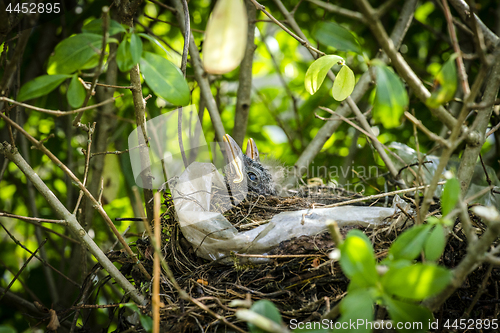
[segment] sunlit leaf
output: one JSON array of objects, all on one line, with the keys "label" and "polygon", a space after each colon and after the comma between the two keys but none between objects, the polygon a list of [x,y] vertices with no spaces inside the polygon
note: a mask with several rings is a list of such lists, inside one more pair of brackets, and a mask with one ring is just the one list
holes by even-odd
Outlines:
[{"label": "sunlit leaf", "polygon": [[433,318],[432,312],[428,309],[422,306],[393,299],[389,297],[384,297],[384,302],[387,307],[390,317],[396,324],[393,325],[395,326],[399,324],[400,329],[397,330],[400,332],[427,332],[429,323]]},{"label": "sunlit leaf", "polygon": [[139,63],[143,48],[142,42],[140,38],[137,34],[132,34],[130,38],[130,54],[134,65],[138,63]]},{"label": "sunlit leaf", "polygon": [[175,105],[180,105],[184,106],[190,103],[190,91],[187,83],[180,70],[168,60],[158,55],[147,52],[146,51],[140,61],[140,68],[146,82],[156,95]]},{"label": "sunlit leaf", "polygon": [[206,28],[203,46],[203,64],[206,71],[213,74],[223,74],[231,71],[239,65],[244,56],[246,46],[248,23],[246,9],[242,0],[218,0],[215,6]]},{"label": "sunlit leaf", "polygon": [[338,101],[342,101],[348,97],[352,92],[354,88],[355,82],[355,77],[353,72],[348,66],[344,65],[340,70],[335,79],[333,85],[332,92],[333,98]]},{"label": "sunlit leaf", "polygon": [[[374,306],[373,308],[374,301],[369,291],[365,289],[363,290],[350,291],[343,299],[340,304],[340,311],[342,315],[339,320],[339,323],[357,322],[358,319],[362,319],[366,322],[371,322],[374,318]],[[349,325],[346,325],[347,329],[343,329],[342,332],[354,332],[358,333],[365,332],[372,332],[365,325],[357,326],[353,329],[350,329]]]},{"label": "sunlit leaf", "polygon": [[400,235],[396,239],[391,246],[389,250],[389,255],[392,259],[396,260],[403,259],[409,260],[413,260],[419,256],[423,248],[424,243],[428,236],[431,225],[426,224],[424,225],[418,225],[406,230]]},{"label": "sunlit leaf", "polygon": [[68,88],[67,95],[67,99],[69,104],[74,108],[79,108],[83,103],[85,99],[86,95],[86,93],[85,89],[81,83],[78,79],[78,75],[74,74]]},{"label": "sunlit leaf", "polygon": [[399,269],[390,269],[382,278],[382,282],[385,292],[402,298],[420,301],[436,294],[443,290],[451,281],[452,274],[448,269],[432,264],[423,264],[420,263]]},{"label": "sunlit leaf", "polygon": [[340,51],[350,51],[358,53],[361,53],[361,49],[359,44],[356,38],[350,31],[338,24],[333,22],[321,22],[317,28],[314,33],[314,37],[321,43],[325,45],[333,47]]},{"label": "sunlit leaf", "polygon": [[[84,32],[103,35],[102,34],[102,19],[100,18],[101,19],[96,19],[90,22],[84,26],[82,28],[82,32]],[[111,20],[110,19],[109,24],[108,32],[110,36],[117,34],[117,33],[126,32],[125,28],[116,21],[115,20]]]},{"label": "sunlit leaf", "polygon": [[403,84],[398,76],[390,69],[386,66],[375,66],[376,76],[376,92],[375,101],[373,109],[373,116],[376,121],[383,124],[384,128],[392,128],[400,125],[400,120],[405,108],[408,104],[408,96]]},{"label": "sunlit leaf", "polygon": [[23,101],[31,99],[45,95],[49,93],[62,83],[67,78],[71,77],[71,75],[44,75],[36,78],[28,82],[21,87],[18,97],[17,96],[18,101]]},{"label": "sunlit leaf", "polygon": [[426,103],[429,107],[433,108],[437,108],[443,104],[448,102],[453,99],[457,88],[457,71],[455,61],[457,55],[453,54],[445,63],[435,78],[433,90],[430,97],[428,98]]},{"label": "sunlit leaf", "polygon": [[135,64],[139,63],[142,52],[142,42],[140,38],[137,34],[133,34],[128,38],[124,38],[120,44],[117,50],[116,60],[119,68],[122,72],[128,72]]},{"label": "sunlit leaf", "polygon": [[102,45],[102,36],[100,35],[88,33],[81,33],[63,40],[56,47],[53,55],[49,59],[48,74],[70,74],[80,69],[93,57],[98,53]]},{"label": "sunlit leaf", "polygon": [[[259,300],[252,305],[250,309],[254,312],[263,316],[271,320],[280,325],[282,325],[282,318],[280,313],[276,306],[272,302],[268,300]],[[264,333],[267,332],[259,328],[252,323],[248,323],[249,330],[253,333]]]},{"label": "sunlit leaf", "polygon": [[309,67],[306,73],[304,81],[305,87],[308,92],[312,95],[320,88],[328,72],[332,66],[340,62],[343,62],[343,58],[335,55],[326,55],[314,61]]},{"label": "sunlit leaf", "polygon": [[340,264],[342,269],[346,276],[360,286],[374,286],[378,280],[379,276],[377,273],[376,268],[375,259],[371,243],[367,236],[362,232],[356,229],[349,232],[341,248],[341,255]]},{"label": "sunlit leaf", "polygon": [[446,244],[446,236],[444,230],[443,224],[437,224],[431,232],[427,239],[425,243],[424,250],[426,260],[434,261],[438,260],[442,254],[445,248]]},{"label": "sunlit leaf", "polygon": [[447,180],[445,184],[441,198],[441,202],[442,214],[444,216],[448,215],[454,208],[459,198],[460,194],[460,184],[458,180],[454,177]]},{"label": "sunlit leaf", "polygon": [[138,33],[138,35],[149,40],[149,41],[163,50],[166,54],[166,55],[171,56],[171,55],[163,45],[155,38],[151,36],[144,33]]}]

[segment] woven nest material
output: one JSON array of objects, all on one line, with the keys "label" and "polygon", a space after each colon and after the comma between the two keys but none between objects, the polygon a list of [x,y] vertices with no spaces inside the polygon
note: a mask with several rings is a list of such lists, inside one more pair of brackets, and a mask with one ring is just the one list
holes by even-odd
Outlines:
[{"label": "woven nest material", "polygon": [[[163,248],[165,258],[181,288],[217,315],[244,331],[248,331],[247,324],[238,320],[235,315],[236,309],[228,306],[232,300],[250,300],[254,302],[261,299],[270,300],[277,306],[286,325],[292,318],[302,322],[334,319],[338,314],[336,306],[346,293],[349,281],[343,274],[338,262],[330,259],[327,254],[336,247],[329,234],[325,233],[310,237],[302,236],[282,243],[266,256],[272,260],[262,265],[241,264],[241,258],[246,255],[233,254],[233,266],[222,265],[216,261],[209,262],[196,256],[192,247],[183,237],[175,217],[174,207],[170,197],[165,195],[167,210],[162,216]],[[220,332],[233,331],[223,322],[199,307],[182,300],[166,276],[161,283],[160,298],[164,305],[161,311],[161,332]],[[279,212],[310,207],[313,203],[305,198],[252,197],[225,213],[225,217],[241,229],[264,222]],[[446,302],[439,313],[435,314],[436,318],[455,319],[462,316],[479,290],[487,267],[481,267],[469,276],[465,285],[458,289]],[[372,241],[377,260],[384,259],[393,240],[408,226],[395,227],[388,225],[372,229],[360,228]],[[458,224],[447,245],[439,264],[451,268],[455,267],[466,253],[466,237]],[[474,310],[474,318],[486,318],[498,314],[498,303],[478,301]],[[492,284],[486,286],[483,294],[498,301],[498,283],[500,276],[500,269],[496,267],[490,271]],[[152,249],[147,238],[137,242],[138,251],[144,254],[143,265],[149,270],[152,266]],[[484,232],[485,227],[471,212],[471,217],[479,233]],[[345,227],[340,230],[344,237],[352,227]],[[439,209],[437,204],[430,211]],[[141,278],[136,274],[136,282]],[[151,311],[148,306],[145,311]]]}]

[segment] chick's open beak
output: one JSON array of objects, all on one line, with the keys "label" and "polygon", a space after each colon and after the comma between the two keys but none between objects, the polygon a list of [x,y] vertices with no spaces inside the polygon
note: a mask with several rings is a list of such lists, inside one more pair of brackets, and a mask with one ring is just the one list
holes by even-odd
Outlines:
[{"label": "chick's open beak", "polygon": [[249,138],[247,142],[246,155],[250,158],[255,161],[260,162],[259,151],[258,152],[257,146],[255,142],[252,138]]},{"label": "chick's open beak", "polygon": [[225,134],[223,138],[225,144],[225,148],[227,157],[231,170],[235,174],[235,178],[232,183],[240,183],[244,180],[243,168],[244,168],[242,159],[240,158],[241,150],[237,144],[232,137],[227,134]]}]

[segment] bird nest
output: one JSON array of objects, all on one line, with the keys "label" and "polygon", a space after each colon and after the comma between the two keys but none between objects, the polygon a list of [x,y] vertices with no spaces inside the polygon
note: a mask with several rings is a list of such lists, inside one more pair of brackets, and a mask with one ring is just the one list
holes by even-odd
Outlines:
[{"label": "bird nest", "polygon": [[[328,233],[311,236],[302,236],[283,242],[266,256],[272,260],[264,264],[240,263],[244,255],[232,254],[233,265],[229,266],[197,257],[194,250],[184,238],[175,217],[174,206],[168,195],[165,201],[168,210],[162,215],[163,247],[165,258],[179,286],[195,299],[203,304],[203,308],[183,300],[167,278],[162,279],[160,297],[164,305],[160,310],[162,332],[216,332],[226,329],[229,323],[242,331],[247,331],[246,323],[239,321],[235,315],[236,309],[229,306],[230,301],[237,300],[256,301],[262,299],[271,300],[278,308],[286,324],[293,319],[303,322],[335,318],[338,314],[336,305],[344,297],[349,282],[342,272],[338,263],[331,260],[327,254],[336,246]],[[302,198],[252,197],[226,213],[228,220],[242,228],[252,223],[265,221],[278,212],[307,207],[313,203]],[[482,267],[469,276],[468,282],[454,293],[446,302],[438,316],[448,319],[460,318],[476,293],[480,292],[480,287],[486,268]],[[373,228],[358,227],[372,240],[377,260],[385,257],[391,244],[406,226],[395,228],[388,226]],[[450,238],[439,264],[452,268],[457,265],[466,252],[465,236],[461,229],[457,229],[454,236]],[[147,238],[136,244],[140,253],[150,253],[141,260],[145,267],[152,267],[152,250]],[[475,310],[478,317],[492,316],[496,305],[478,302]],[[485,292],[495,295],[497,285],[489,285]],[[499,279],[500,271],[497,267],[489,273]],[[339,229],[344,237],[354,226]],[[484,225],[477,219],[471,216],[478,227],[484,231]]]}]

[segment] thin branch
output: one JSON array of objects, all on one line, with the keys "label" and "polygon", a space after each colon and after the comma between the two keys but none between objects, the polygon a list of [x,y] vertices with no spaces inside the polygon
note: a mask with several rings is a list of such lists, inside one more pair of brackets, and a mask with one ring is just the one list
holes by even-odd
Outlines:
[{"label": "thin branch", "polygon": [[[84,168],[84,176],[83,185],[86,186],[87,184],[87,179],[90,163],[90,159],[91,153],[90,155],[92,140],[92,136],[95,130],[96,123],[94,122],[89,128],[88,133],[87,148],[86,152],[85,152],[82,147],[82,150],[86,156],[86,158]],[[77,200],[77,202],[73,211],[73,215],[75,215],[78,210],[78,208],[83,197],[83,191],[80,191],[79,196]]]},{"label": "thin branch", "polygon": [[437,142],[444,147],[450,147],[450,146],[449,142],[438,135],[435,134],[424,126],[423,123],[414,116],[408,112],[406,110],[404,114],[407,119],[408,119],[414,124],[425,134],[432,140],[436,141]]},{"label": "thin branch", "polygon": [[[84,101],[83,106],[87,105],[91,97],[96,86],[97,81],[103,69],[103,65],[104,59],[106,52],[106,46],[108,42],[109,17],[109,6],[102,6],[102,23],[103,35],[102,42],[98,64],[95,70],[91,85],[87,93]],[[81,127],[80,121],[83,113],[78,113],[73,122],[73,126]]]},{"label": "thin branch", "polygon": [[318,0],[306,0],[330,12],[352,19],[365,23],[365,20],[362,14],[358,12],[349,10],[339,6],[333,4]]},{"label": "thin branch", "polygon": [[14,283],[22,272],[27,266],[28,264],[31,260],[36,254],[45,244],[47,240],[48,239],[44,239],[41,243],[37,249],[32,253],[31,254],[13,278],[7,287],[0,294],[0,302],[4,296],[6,292],[8,292],[10,288]]},{"label": "thin branch", "polygon": [[113,102],[120,97],[124,96],[124,94],[120,94],[120,95],[96,104],[88,106],[73,110],[67,111],[54,110],[46,109],[19,102],[5,97],[0,97],[0,101],[4,101],[20,106],[33,110],[49,114],[54,115],[58,117],[67,115],[72,114],[79,113],[102,106],[103,105],[108,104]]},{"label": "thin branch", "polygon": [[[135,258],[136,256],[125,241],[101,205],[96,200],[88,190],[65,164],[64,164],[49,150],[41,143],[33,137],[17,124],[1,113],[0,112],[0,117],[10,122],[12,126],[16,127],[18,131],[28,138],[31,142],[68,175],[71,180],[76,183],[78,187],[82,190],[92,203],[94,208],[98,211],[123,246],[126,251],[131,258]],[[11,148],[10,146],[3,144],[3,153],[12,161],[17,164],[13,158],[20,154],[7,153]],[[66,208],[61,204],[61,206],[57,205],[53,204],[60,210],[56,212],[64,216],[67,221],[71,224],[70,217],[66,218]],[[147,278],[150,279],[149,274],[138,260],[137,265],[142,274]],[[75,216],[68,212],[69,216],[80,226],[78,230],[84,230],[76,220]],[[46,189],[46,185],[40,180],[40,181]],[[21,157],[15,159],[20,162]],[[26,163],[23,159],[22,161],[22,162]],[[25,170],[32,170],[30,168]],[[52,195],[54,194],[50,191],[49,191]],[[61,211],[62,208],[65,211]]]},{"label": "thin branch", "polygon": [[[465,1],[461,0],[449,0],[450,3],[455,9],[463,21],[466,22],[469,26],[473,26],[470,18],[471,14],[470,8]],[[497,45],[498,41],[499,41],[499,37],[494,33],[478,18],[476,14],[474,14],[476,21],[484,36],[485,41],[487,48],[492,48]]]},{"label": "thin branch", "polygon": [[249,115],[251,103],[252,78],[253,60],[254,52],[256,48],[254,40],[255,38],[255,28],[256,8],[249,1],[245,1],[248,20],[248,26],[246,38],[246,46],[244,56],[240,64],[238,86],[233,132],[233,138],[239,146],[243,147],[243,143],[247,129]]},{"label": "thin branch", "polygon": [[[206,107],[208,109],[216,135],[217,141],[222,143],[225,132],[217,105],[212,94],[207,74],[204,69],[198,49],[198,48],[191,33],[189,47],[192,64],[194,70],[195,78],[200,87],[200,92],[202,97],[205,101]],[[176,16],[180,24],[181,30],[184,33],[184,16],[178,13],[182,13],[182,5],[181,0],[174,0],[175,7],[177,11]]]},{"label": "thin branch", "polygon": [[[317,207],[318,209],[325,208],[331,208],[336,207],[353,204],[354,203],[361,202],[369,200],[373,200],[377,199],[395,195],[403,194],[419,190],[427,189],[431,185],[423,185],[421,186],[420,186],[404,189],[394,191],[365,197],[363,197],[342,202],[323,206],[319,207]],[[438,185],[443,185],[447,182],[442,181],[444,182],[439,182]]]},{"label": "thin branch", "polygon": [[[5,226],[1,223],[0,224],[0,225],[6,232],[13,242],[35,257],[44,265],[49,267],[61,276],[74,285],[80,288],[79,284],[68,277],[60,271],[54,267],[45,260],[31,251],[14,237]],[[3,149],[5,145],[0,144],[0,154]],[[19,155],[20,156],[18,152],[17,155]]]},{"label": "thin branch", "polygon": [[452,21],[452,15],[450,9],[448,5],[447,0],[442,0],[444,11],[445,17],[447,22],[448,30],[454,51],[457,55],[456,59],[458,70],[458,74],[462,87],[465,97],[470,93],[470,89],[468,81],[466,70],[463,62],[462,55],[460,47],[458,43],[457,37],[454,25]]},{"label": "thin branch", "polygon": [[[320,152],[322,147],[340,125],[342,122],[339,120],[327,121],[319,130],[316,135],[302,153],[294,166],[295,170],[295,174],[287,179],[287,184],[294,184],[303,174],[316,155]],[[399,48],[412,20],[416,5],[417,0],[409,0],[404,4],[399,18],[395,26],[391,35],[391,39],[395,46]],[[370,88],[373,82],[371,70],[364,73],[357,82],[353,92],[350,97],[357,103],[365,94]],[[340,114],[347,117],[351,111],[348,104],[343,102],[336,110],[336,114]],[[388,62],[388,57],[382,54],[381,60],[386,63]],[[282,6],[281,10],[287,9]],[[294,25],[298,28],[296,24]]]},{"label": "thin branch", "polygon": [[[14,162],[45,198],[59,216],[68,222],[68,227],[79,240],[86,245],[88,249],[98,261],[123,289],[128,293],[134,301],[141,305],[145,303],[145,299],[123,275],[114,265],[82,227],[74,215],[70,213],[34,171],[20,155],[17,151],[13,149],[10,145],[0,144],[0,152],[4,154],[8,159]],[[68,170],[70,177],[76,179],[78,184],[86,190],[74,175]],[[58,159],[58,163],[63,169],[67,169]],[[21,133],[27,135],[21,127]],[[26,136],[30,139],[34,139],[30,136]],[[48,150],[47,153],[53,156]],[[0,116],[5,117],[1,113]]]},{"label": "thin branch", "polygon": [[[399,74],[411,88],[419,99],[425,104],[431,95],[431,94],[424,85],[413,70],[399,52],[387,34],[380,20],[375,17],[375,11],[368,2],[367,0],[354,0],[357,5],[365,16],[369,27],[379,44],[392,61],[392,65],[396,68]],[[456,120],[442,105],[438,108],[430,108],[431,112],[450,129],[456,125]]]},{"label": "thin branch", "polygon": [[[295,39],[302,45],[311,51],[315,52],[318,56],[323,56],[326,54],[325,53],[317,49],[310,44],[307,40],[307,39],[299,37],[299,36],[294,33],[285,26],[271,14],[265,10],[265,6],[264,6],[260,4],[255,0],[250,0],[255,6],[257,9],[261,11],[267,16],[275,23],[279,26],[286,32]],[[287,18],[287,22],[291,24],[290,20]]]},{"label": "thin branch", "polygon": [[187,0],[181,0],[182,5],[184,14],[184,41],[182,57],[181,62],[181,70],[185,78],[186,74],[186,69],[188,53],[189,44],[191,32],[190,23],[190,19],[188,7]]}]

